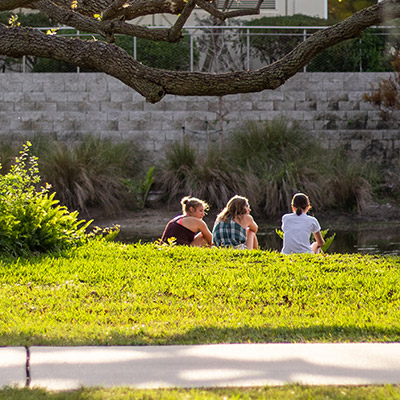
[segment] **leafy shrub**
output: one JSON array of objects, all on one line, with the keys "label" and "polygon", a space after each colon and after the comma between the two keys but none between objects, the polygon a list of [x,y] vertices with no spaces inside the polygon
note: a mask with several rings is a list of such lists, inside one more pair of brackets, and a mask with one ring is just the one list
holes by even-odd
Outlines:
[{"label": "leafy shrub", "polygon": [[2,200],[0,204],[0,252],[16,255],[25,255],[31,252],[57,251],[69,247],[74,244],[82,244],[85,240],[85,230],[90,223],[83,220],[78,220],[78,215],[76,211],[70,213],[65,206],[60,206],[58,201],[54,199],[55,193],[49,194],[49,186],[39,188],[40,179],[37,158],[29,155],[29,148],[31,144],[27,142],[7,174],[0,176],[0,193]]}]

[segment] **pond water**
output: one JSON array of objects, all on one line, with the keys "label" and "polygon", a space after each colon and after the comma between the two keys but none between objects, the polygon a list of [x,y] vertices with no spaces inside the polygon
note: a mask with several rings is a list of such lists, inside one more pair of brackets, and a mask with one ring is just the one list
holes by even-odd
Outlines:
[{"label": "pond water", "polygon": [[[400,223],[388,223],[384,224],[378,224],[361,227],[352,227],[342,230],[333,228],[329,230],[328,236],[336,232],[336,236],[327,253],[349,253],[372,254],[400,255]],[[275,232],[275,227],[260,225],[258,235],[260,248],[266,250],[268,249],[280,251],[282,245],[282,241]],[[132,243],[140,241],[149,242],[157,240],[159,236],[150,235],[139,237],[127,229],[121,229],[121,233],[118,237],[118,240],[125,243]]]}]

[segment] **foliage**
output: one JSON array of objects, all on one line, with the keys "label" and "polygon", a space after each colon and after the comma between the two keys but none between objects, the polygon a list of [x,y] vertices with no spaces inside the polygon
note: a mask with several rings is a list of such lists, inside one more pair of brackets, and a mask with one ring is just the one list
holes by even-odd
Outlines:
[{"label": "foliage", "polygon": [[154,173],[155,166],[151,166],[147,172],[146,177],[138,182],[131,179],[122,179],[122,181],[127,188],[129,192],[133,195],[136,201],[135,203],[140,210],[145,207],[149,192],[154,180],[153,172]]},{"label": "foliage", "polygon": [[19,157],[15,158],[15,163],[7,174],[0,176],[0,192],[2,199],[0,206],[0,252],[17,255],[26,254],[37,251],[43,252],[63,249],[75,244],[82,244],[85,239],[85,230],[90,223],[83,220],[78,220],[78,215],[76,211],[70,213],[65,206],[60,206],[54,198],[55,193],[48,194],[49,186],[38,189],[40,179],[37,158],[29,154],[30,142],[24,145]]},{"label": "foliage", "polygon": [[354,14],[354,13],[377,3],[377,0],[354,0],[350,1],[336,0],[329,0],[328,5],[328,9],[329,18],[339,21],[343,20],[349,17]]},{"label": "foliage", "polygon": [[229,163],[239,166],[244,174],[252,176],[250,193],[255,193],[255,197],[248,196],[252,203],[257,205],[268,215],[276,215],[287,211],[293,195],[297,192],[303,192],[309,195],[314,209],[325,209],[336,208],[348,211],[362,211],[372,196],[372,187],[364,176],[365,172],[371,165],[363,166],[357,162],[349,160],[345,153],[341,151],[333,152],[325,150],[312,136],[307,135],[305,131],[300,125],[281,119],[278,119],[262,123],[252,122],[244,124],[242,129],[238,130],[232,135],[229,148],[226,152],[229,156]]},{"label": "foliage", "polygon": [[189,195],[204,199],[210,204],[218,208],[223,208],[226,204],[230,197],[237,193],[246,193],[248,188],[244,174],[231,164],[227,163],[220,151],[214,148],[205,155],[196,151],[186,139],[182,142],[175,142],[166,150],[166,159],[160,169],[160,172],[157,178],[157,183],[161,190],[165,191],[169,201],[175,201],[184,195]]},{"label": "foliage", "polygon": [[385,54],[387,37],[383,34],[384,30],[375,28],[366,30],[361,38],[352,39],[338,44],[319,53],[307,66],[307,72],[374,72],[391,71],[392,69]]},{"label": "foliage", "polygon": [[332,386],[287,384],[279,386],[247,387],[212,388],[197,388],[187,389],[181,388],[161,389],[135,389],[131,387],[93,388],[84,387],[73,391],[52,392],[39,388],[26,388],[22,389],[7,387],[0,391],[0,400],[76,400],[140,400],[232,400],[263,400],[267,399],[282,400],[292,399],[301,400],[344,400],[373,400],[384,399],[391,400],[400,398],[400,385],[348,385]]},{"label": "foliage", "polygon": [[65,251],[57,257],[50,255],[33,256],[28,259],[6,256],[0,257],[0,345],[24,346],[37,345],[115,345],[292,342],[399,342],[400,322],[398,316],[400,300],[400,257],[328,254],[324,256],[307,254],[284,256],[278,252],[196,248],[182,246],[162,247],[152,244],[127,245],[114,242],[90,241],[83,246]]},{"label": "foliage", "polygon": [[141,149],[135,142],[127,141],[114,143],[109,139],[100,139],[88,134],[82,141],[71,144],[51,140],[47,137],[37,137],[33,143],[39,155],[40,165],[45,179],[51,182],[57,194],[57,198],[70,209],[76,209],[82,212],[87,212],[90,207],[101,207],[107,214],[118,210],[125,205],[130,205],[137,200],[130,197],[126,187],[120,178],[128,178],[135,181],[142,171]]},{"label": "foliage", "polygon": [[[48,27],[57,25],[50,18],[43,14],[39,12],[33,13],[18,13],[17,18],[18,16],[18,21],[22,26],[43,27]],[[3,25],[8,25],[10,16],[13,14],[9,12],[0,12],[0,23],[5,24]]]},{"label": "foliage", "polygon": [[[360,71],[369,72],[391,71],[392,69],[385,51],[388,37],[384,28],[370,28],[363,32],[362,38],[348,40],[320,52],[307,66],[307,72],[356,72]],[[288,53],[305,39],[303,29],[276,30],[270,29],[257,30],[257,35],[251,36],[251,45],[255,54],[263,62],[271,63],[279,59]],[[265,17],[246,22],[245,25],[252,26],[320,26],[331,26],[335,21],[316,18],[303,15],[296,15],[284,17]],[[309,31],[313,33],[317,30]]]},{"label": "foliage", "polygon": [[[325,242],[322,248],[321,249],[323,253],[326,253],[329,248],[331,245],[336,235],[336,233],[328,237],[326,236],[329,230],[330,229],[325,229],[327,230],[321,230],[321,234]],[[284,234],[282,230],[278,229],[275,230],[275,231],[279,237],[283,240]],[[312,234],[310,237],[310,242],[314,242],[315,240],[314,236]]]},{"label": "foliage", "polygon": [[315,207],[322,207],[325,199],[324,189],[321,180],[326,171],[325,167],[327,154],[311,137],[307,136],[304,130],[296,123],[291,124],[281,118],[263,123],[248,122],[242,128],[233,133],[229,146],[228,154],[231,163],[240,166],[242,170],[253,176],[252,182],[255,186],[252,191],[257,197],[250,201],[259,205],[263,211],[269,215],[276,215],[288,209],[293,194],[299,191],[307,193],[310,197]]},{"label": "foliage", "polygon": [[357,161],[343,163],[343,156],[339,155],[332,159],[332,173],[328,179],[327,184],[330,190],[329,194],[331,198],[329,202],[333,208],[350,211],[357,210],[360,214],[365,208],[372,197],[372,189],[370,184],[364,176],[364,170],[369,168],[369,164],[363,164]]},{"label": "foliage", "polygon": [[[283,31],[278,29],[259,29],[256,35],[251,36],[250,44],[255,54],[263,62],[271,63],[279,59],[292,50],[304,40],[303,33],[303,29],[291,29]],[[244,22],[245,26],[328,26],[332,23],[326,19],[311,17],[299,14],[291,16],[277,17],[264,17]]]},{"label": "foliage", "polygon": [[381,117],[384,121],[388,119],[393,111],[400,110],[400,97],[399,93],[400,89],[400,53],[396,52],[393,58],[392,65],[395,73],[390,76],[386,79],[382,79],[379,83],[377,88],[372,85],[372,92],[363,94],[363,99],[371,103],[380,110]]}]

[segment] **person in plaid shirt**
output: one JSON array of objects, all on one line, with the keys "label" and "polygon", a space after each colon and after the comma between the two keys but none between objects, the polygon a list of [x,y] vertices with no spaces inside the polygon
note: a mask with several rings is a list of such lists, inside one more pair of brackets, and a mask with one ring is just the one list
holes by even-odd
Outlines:
[{"label": "person in plaid shirt", "polygon": [[213,244],[217,247],[232,247],[238,249],[258,249],[258,240],[256,234],[258,230],[258,226],[250,214],[251,211],[248,199],[244,197],[236,195],[229,200],[226,206],[218,215],[215,222],[213,230]]}]

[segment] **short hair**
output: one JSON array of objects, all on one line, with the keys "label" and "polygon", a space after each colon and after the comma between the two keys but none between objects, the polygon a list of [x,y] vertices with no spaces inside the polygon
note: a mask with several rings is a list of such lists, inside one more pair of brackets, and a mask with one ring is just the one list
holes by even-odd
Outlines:
[{"label": "short hair", "polygon": [[181,199],[182,211],[182,213],[185,213],[189,211],[192,206],[195,209],[201,205],[203,206],[205,212],[209,210],[209,205],[204,201],[194,197],[188,196],[186,196]]}]

